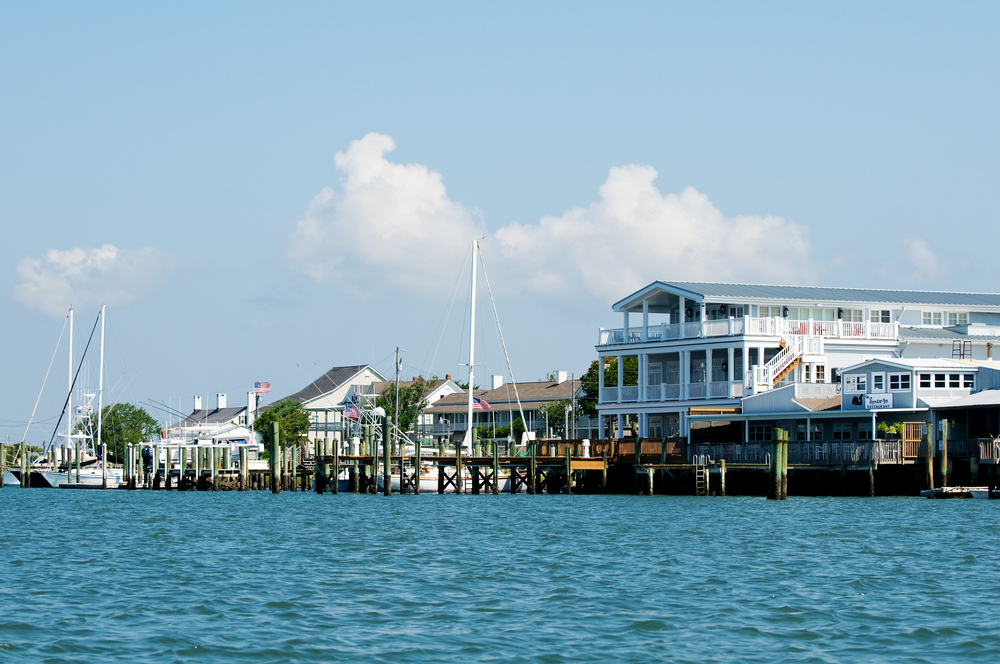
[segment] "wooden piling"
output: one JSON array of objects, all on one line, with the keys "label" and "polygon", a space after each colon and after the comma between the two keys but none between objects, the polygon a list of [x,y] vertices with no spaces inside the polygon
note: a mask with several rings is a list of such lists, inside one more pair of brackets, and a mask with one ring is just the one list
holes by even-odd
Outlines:
[{"label": "wooden piling", "polygon": [[331,450],[333,457],[332,471],[329,465],[327,465],[327,475],[331,484],[331,491],[334,495],[339,493],[339,476],[341,472],[339,454],[339,443],[335,440],[332,441]]},{"label": "wooden piling", "polygon": [[280,424],[276,421],[271,423],[271,447],[269,456],[270,478],[271,490],[274,495],[280,493],[280,468],[279,464],[280,436]]},{"label": "wooden piling", "polygon": [[571,446],[567,444],[565,448],[565,486],[564,488],[567,495],[572,495],[572,475]]},{"label": "wooden piling", "polygon": [[492,491],[493,495],[498,495],[500,492],[500,480],[499,449],[499,445],[495,443],[492,445],[493,463],[492,471],[493,473],[493,484]]},{"label": "wooden piling", "polygon": [[530,454],[528,462],[527,493],[533,495],[537,494],[538,490],[537,483],[537,461],[536,457],[537,445],[537,441],[531,441],[529,444]]},{"label": "wooden piling", "polygon": [[724,497],[726,494],[726,463],[725,459],[720,459],[720,495]]},{"label": "wooden piling", "polygon": [[391,496],[391,444],[390,446],[391,424],[392,420],[388,414],[382,417],[383,463],[383,481],[384,483],[383,492],[385,496]]},{"label": "wooden piling", "polygon": [[789,432],[783,429],[783,435],[781,459],[781,478],[782,482],[781,487],[781,500],[787,499],[788,489],[788,458],[789,436]]},{"label": "wooden piling", "polygon": [[6,473],[6,444],[0,442],[0,490],[4,487],[3,479]]},{"label": "wooden piling", "polygon": [[875,467],[874,463],[870,463],[868,470],[868,497],[875,497],[875,484],[874,475]]},{"label": "wooden piling", "polygon": [[948,478],[948,420],[946,419],[941,421],[942,425],[942,444],[940,460],[940,469],[941,487],[949,487]]}]

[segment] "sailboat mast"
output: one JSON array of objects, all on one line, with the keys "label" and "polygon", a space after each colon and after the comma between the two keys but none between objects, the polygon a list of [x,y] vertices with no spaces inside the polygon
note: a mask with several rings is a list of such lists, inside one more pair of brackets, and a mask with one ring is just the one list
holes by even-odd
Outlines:
[{"label": "sailboat mast", "polygon": [[473,438],[473,409],[474,371],[475,333],[476,313],[475,309],[476,301],[478,241],[474,240],[472,246],[472,269],[470,301],[471,299],[470,348],[469,379],[468,388],[468,413],[466,442],[471,449]]},{"label": "sailboat mast", "polygon": [[[71,305],[69,312],[69,325],[68,380],[68,388],[67,407],[68,411],[66,449],[68,450],[72,445],[73,423],[72,391],[73,387],[73,330],[74,310]],[[68,464],[68,458],[63,460]]]},{"label": "sailboat mast", "polygon": [[99,451],[102,439],[101,437],[102,423],[103,378],[104,370],[104,345],[105,323],[105,306],[102,305],[101,316],[101,338],[99,368],[98,412],[96,446],[95,453]]}]

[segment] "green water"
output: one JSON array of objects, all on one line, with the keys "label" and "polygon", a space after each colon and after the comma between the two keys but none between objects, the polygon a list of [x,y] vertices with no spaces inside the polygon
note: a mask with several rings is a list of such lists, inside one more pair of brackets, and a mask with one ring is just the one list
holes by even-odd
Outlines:
[{"label": "green water", "polygon": [[716,498],[601,496],[378,496],[247,493],[84,492],[0,489],[0,662],[190,661],[251,662],[679,661],[819,662],[872,661],[956,662],[1000,660],[1000,524],[1000,501],[933,501],[909,498],[794,498],[779,503],[757,498]]}]

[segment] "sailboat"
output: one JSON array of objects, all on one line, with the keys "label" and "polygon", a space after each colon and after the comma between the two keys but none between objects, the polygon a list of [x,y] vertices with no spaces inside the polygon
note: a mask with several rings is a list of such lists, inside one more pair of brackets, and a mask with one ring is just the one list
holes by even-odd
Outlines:
[{"label": "sailboat", "polygon": [[[473,240],[472,245],[472,258],[470,304],[470,333],[467,425],[466,434],[461,444],[464,455],[472,454],[473,450],[473,414],[478,400],[474,397],[475,381],[476,300],[478,268],[477,263],[481,258],[478,240]],[[422,465],[420,473],[420,492],[437,492],[438,484],[438,468],[434,460],[435,450],[427,450],[427,454],[421,451]],[[508,371],[511,376],[511,380],[522,421],[524,416],[517,391],[517,384],[514,380],[509,358],[484,264],[483,271]],[[397,432],[401,437],[405,467],[406,463],[405,455],[415,453],[406,449],[409,442],[411,450],[415,450],[420,441],[409,441],[402,432]],[[391,476],[391,487],[394,492],[400,490],[401,482],[400,470],[398,466]],[[510,475],[502,475],[497,478],[501,492],[509,490]],[[463,468],[463,491],[468,490],[472,479],[467,468]],[[383,485],[383,476],[378,474],[379,491]],[[398,379],[399,361],[397,356],[396,366]],[[523,441],[517,441],[518,445],[523,445]],[[455,491],[449,487],[446,492]]]},{"label": "sailboat", "polygon": [[[101,439],[103,407],[104,343],[106,307],[102,306],[99,318],[101,327],[99,371],[99,385],[96,393],[82,393],[82,402],[74,408],[73,393],[90,341],[74,374],[73,367],[73,308],[70,308],[69,319],[70,334],[69,341],[69,382],[66,400],[60,420],[43,456],[31,468],[33,486],[68,488],[115,488],[123,482],[123,469],[108,466],[106,448]],[[66,441],[64,446],[56,449],[53,444],[63,416],[67,416],[66,433],[58,435]],[[80,424],[85,422],[89,425],[92,421],[93,404],[95,396],[97,400],[97,422],[96,431]],[[57,450],[67,452],[57,455]]]}]

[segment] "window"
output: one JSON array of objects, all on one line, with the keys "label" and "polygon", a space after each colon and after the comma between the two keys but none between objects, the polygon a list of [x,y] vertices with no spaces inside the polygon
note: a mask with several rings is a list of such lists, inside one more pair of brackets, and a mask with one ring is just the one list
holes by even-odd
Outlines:
[{"label": "window", "polygon": [[866,422],[867,423],[858,423],[858,434],[857,436],[858,440],[872,440],[871,424]]},{"label": "window", "polygon": [[818,383],[825,383],[825,365],[816,365],[815,372],[815,381]]},{"label": "window", "polygon": [[772,438],[772,426],[768,425],[750,425],[748,428],[748,442],[770,442]]},{"label": "window", "polygon": [[662,364],[658,362],[654,363],[650,362],[648,366],[648,385],[660,385],[662,381]]},{"label": "window", "polygon": [[922,317],[922,321],[923,325],[933,325],[942,326],[942,312],[923,312]]},{"label": "window", "polygon": [[974,388],[974,374],[963,374],[963,388]]},{"label": "window", "polygon": [[872,374],[872,393],[885,393],[885,373],[879,372]]},{"label": "window", "polygon": [[844,391],[850,393],[866,392],[867,374],[851,374],[844,377]]},{"label": "window", "polygon": [[961,388],[961,374],[949,374],[949,379],[948,384],[949,388]]},{"label": "window", "polygon": [[811,378],[810,365],[805,363],[804,368],[804,383],[811,383]]},{"label": "window", "polygon": [[946,388],[946,374],[934,374],[934,388]]},{"label": "window", "polygon": [[834,423],[832,426],[832,438],[834,441],[847,440],[851,440],[852,432],[852,425],[849,423]]},{"label": "window", "polygon": [[927,373],[920,373],[919,376],[919,387],[924,389],[931,388],[931,374]]},{"label": "window", "polygon": [[760,316],[765,318],[770,317],[781,317],[782,315],[781,307],[775,306],[759,306]]},{"label": "window", "polygon": [[968,325],[968,313],[960,313],[948,312],[948,326],[963,326]]},{"label": "window", "polygon": [[891,323],[891,310],[876,310],[874,309],[870,311],[870,322]]},{"label": "window", "polygon": [[842,312],[842,320],[845,322],[864,322],[863,310],[859,309],[844,309]]},{"label": "window", "polygon": [[889,387],[890,391],[910,391],[911,378],[910,374],[904,374],[889,374]]}]

